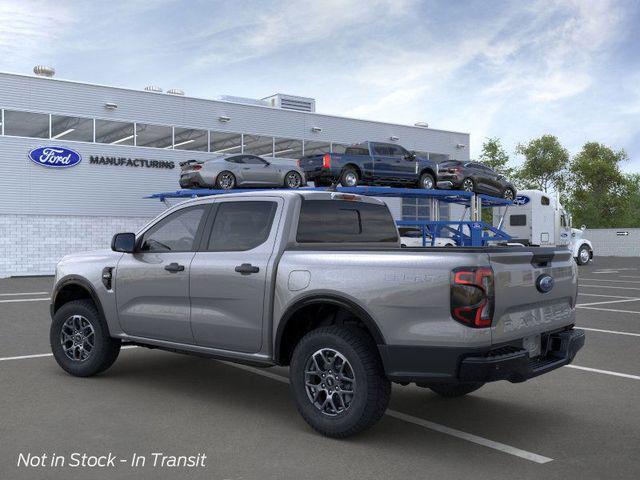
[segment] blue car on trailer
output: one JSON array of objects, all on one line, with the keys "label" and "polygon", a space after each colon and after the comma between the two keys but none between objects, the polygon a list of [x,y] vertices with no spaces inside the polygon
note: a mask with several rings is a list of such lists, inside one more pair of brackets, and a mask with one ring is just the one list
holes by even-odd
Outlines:
[{"label": "blue car on trailer", "polygon": [[347,147],[343,154],[333,153],[328,153],[305,156],[298,161],[299,167],[303,169],[307,180],[314,182],[315,186],[327,186],[338,181],[345,187],[354,187],[360,185],[380,185],[402,187],[415,187],[429,190],[437,188],[438,174],[438,166],[436,162],[409,151],[398,144],[367,141]]}]

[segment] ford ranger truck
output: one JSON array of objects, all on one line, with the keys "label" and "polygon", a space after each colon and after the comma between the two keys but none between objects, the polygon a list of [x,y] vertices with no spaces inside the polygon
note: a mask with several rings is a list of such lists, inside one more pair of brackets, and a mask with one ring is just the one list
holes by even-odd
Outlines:
[{"label": "ford ranger truck", "polygon": [[417,155],[396,144],[373,142],[366,142],[347,147],[344,154],[330,153],[306,156],[299,160],[298,164],[304,171],[307,180],[314,182],[315,186],[326,186],[338,182],[347,187],[353,187],[359,185],[377,185],[411,187],[426,189],[437,189],[438,164],[434,161]]},{"label": "ford ranger truck", "polygon": [[58,265],[52,294],[50,344],[57,363],[72,375],[84,377],[102,373],[114,363],[123,344],[162,349],[259,366],[289,366],[291,392],[298,410],[312,428],[329,437],[347,437],[374,425],[384,413],[389,402],[392,382],[424,386],[445,397],[459,397],[494,381],[521,382],[569,364],[584,343],[584,332],[574,328],[577,291],[577,266],[566,248],[515,247],[459,248],[401,248],[397,227],[386,205],[377,199],[337,192],[273,190],[212,196],[190,200],[167,210],[136,233],[120,233],[113,237],[111,249],[65,256]]}]

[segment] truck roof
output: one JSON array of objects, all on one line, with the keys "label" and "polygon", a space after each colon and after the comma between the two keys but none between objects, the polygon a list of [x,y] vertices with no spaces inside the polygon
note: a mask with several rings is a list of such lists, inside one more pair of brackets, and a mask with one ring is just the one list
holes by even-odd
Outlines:
[{"label": "truck roof", "polygon": [[347,193],[327,191],[323,191],[299,189],[294,190],[276,189],[271,190],[263,189],[250,191],[244,190],[235,190],[228,193],[200,197],[187,200],[176,205],[181,205],[207,203],[222,198],[249,198],[269,196],[283,198],[290,198],[301,197],[306,200],[343,200],[356,201],[384,205],[383,201],[373,197]]}]

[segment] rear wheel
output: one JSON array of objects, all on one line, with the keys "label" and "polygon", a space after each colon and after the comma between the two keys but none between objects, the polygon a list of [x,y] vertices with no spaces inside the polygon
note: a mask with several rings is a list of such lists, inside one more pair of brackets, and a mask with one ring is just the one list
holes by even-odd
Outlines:
[{"label": "rear wheel", "polygon": [[419,187],[422,189],[426,189],[430,190],[435,188],[435,180],[433,176],[429,173],[423,173],[420,178],[419,183]]},{"label": "rear wheel", "polygon": [[465,178],[462,183],[461,188],[463,191],[472,192],[475,190],[475,186],[474,181],[470,178]]},{"label": "rear wheel", "polygon": [[358,185],[359,180],[359,176],[356,170],[352,167],[348,167],[343,170],[340,179],[340,183],[345,187],[354,187]]},{"label": "rear wheel", "polygon": [[236,178],[232,173],[227,171],[222,171],[224,172],[219,173],[216,179],[216,183],[215,184],[217,188],[225,190],[234,188],[236,184]]},{"label": "rear wheel", "polygon": [[302,187],[302,177],[297,171],[291,171],[286,174],[284,183],[286,188],[296,189]]},{"label": "rear wheel", "polygon": [[345,327],[331,326],[319,328],[308,333],[300,340],[293,353],[290,372],[292,394],[298,410],[307,423],[318,432],[329,437],[342,438],[355,434],[371,427],[382,417],[388,405],[391,391],[391,384],[384,374],[383,367],[374,342],[367,334],[356,327]]},{"label": "rear wheel", "polygon": [[591,255],[589,247],[587,245],[583,245],[579,248],[578,253],[576,259],[577,264],[583,266],[581,265],[586,265],[591,259]]},{"label": "rear wheel", "polygon": [[110,337],[106,324],[91,301],[87,300],[77,300],[65,304],[55,313],[50,330],[50,342],[53,355],[59,366],[72,375],[82,377],[91,376],[102,372],[110,367],[118,357],[121,345],[121,341]]},{"label": "rear wheel", "polygon": [[472,383],[448,384],[434,384],[428,387],[434,392],[443,397],[449,398],[453,398],[466,395],[467,394],[477,390],[485,384],[481,382],[470,382]]}]

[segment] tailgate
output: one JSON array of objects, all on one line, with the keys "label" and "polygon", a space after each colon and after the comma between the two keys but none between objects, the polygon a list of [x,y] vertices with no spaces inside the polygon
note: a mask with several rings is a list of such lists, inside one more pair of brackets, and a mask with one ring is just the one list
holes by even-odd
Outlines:
[{"label": "tailgate", "polygon": [[[577,293],[577,267],[569,249],[539,248],[509,249],[504,252],[488,252],[489,258],[494,272],[495,292],[495,309],[492,327],[492,343],[496,344],[532,336],[567,326],[575,323],[575,304]],[[553,280],[552,288],[546,292],[541,291],[549,287],[549,280],[543,281],[546,276],[550,276]]]},{"label": "tailgate", "polygon": [[[321,171],[325,162],[325,157],[328,156],[330,160],[335,160],[340,156],[336,154],[330,154],[326,153],[322,154],[311,155],[303,157],[298,161],[299,167],[303,169],[307,173],[312,173]],[[328,165],[332,164],[329,160]]]}]

